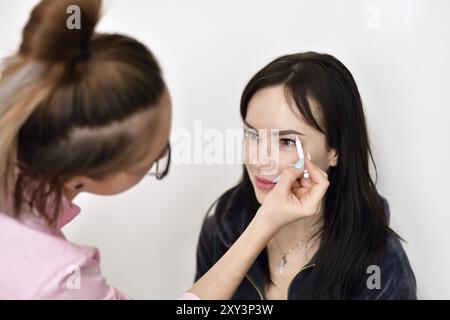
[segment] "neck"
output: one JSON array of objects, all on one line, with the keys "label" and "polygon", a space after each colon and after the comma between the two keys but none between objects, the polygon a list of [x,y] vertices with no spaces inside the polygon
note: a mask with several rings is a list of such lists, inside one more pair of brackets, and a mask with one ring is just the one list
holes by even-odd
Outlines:
[{"label": "neck", "polygon": [[[291,223],[281,228],[274,236],[271,241],[276,241],[282,250],[285,251],[294,248],[299,241],[302,245],[306,245],[308,243],[308,247],[311,247],[319,238],[320,240],[320,235],[316,236],[316,233],[319,231],[323,224],[323,216],[321,212],[319,215],[315,216],[308,217]],[[311,240],[311,243],[307,242]]]}]

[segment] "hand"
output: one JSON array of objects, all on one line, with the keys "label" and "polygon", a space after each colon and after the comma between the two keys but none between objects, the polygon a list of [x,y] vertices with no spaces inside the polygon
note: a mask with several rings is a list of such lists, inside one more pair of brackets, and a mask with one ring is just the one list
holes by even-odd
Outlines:
[{"label": "hand", "polygon": [[298,170],[291,167],[284,170],[278,183],[273,190],[269,193],[252,221],[234,244],[206,274],[194,284],[189,291],[204,299],[230,299],[240,284],[257,257],[277,231],[283,226],[297,220],[314,215],[320,212],[321,203],[329,184],[326,173],[312,163],[309,159],[305,159],[305,165],[310,175],[309,179],[303,179],[304,166]]},{"label": "hand", "polygon": [[[273,228],[275,232],[285,225],[300,219],[318,214],[321,209],[324,196],[329,185],[328,175],[311,161],[309,157],[305,157],[305,164],[302,168],[298,169],[291,167],[286,168],[282,173],[280,180],[272,191],[266,197],[258,212],[269,224]],[[303,178],[304,167],[308,170],[310,178]]]}]

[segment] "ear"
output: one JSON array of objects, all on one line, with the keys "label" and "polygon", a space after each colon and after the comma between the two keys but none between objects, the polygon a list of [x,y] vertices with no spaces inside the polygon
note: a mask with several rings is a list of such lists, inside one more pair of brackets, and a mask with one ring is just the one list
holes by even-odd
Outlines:
[{"label": "ear", "polygon": [[339,155],[335,149],[331,149],[329,153],[329,166],[333,167],[337,166],[338,162]]},{"label": "ear", "polygon": [[87,182],[85,177],[75,177],[70,179],[64,183],[64,187],[68,190],[75,191],[81,191],[85,187]]}]

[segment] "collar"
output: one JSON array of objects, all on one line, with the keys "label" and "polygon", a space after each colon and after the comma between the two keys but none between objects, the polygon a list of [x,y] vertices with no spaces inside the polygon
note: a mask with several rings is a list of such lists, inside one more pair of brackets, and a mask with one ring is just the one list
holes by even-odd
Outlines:
[{"label": "collar", "polygon": [[77,217],[81,210],[78,206],[71,202],[67,197],[63,196],[62,201],[62,205],[57,225],[57,228],[60,229],[62,228],[69,223],[74,219]]}]

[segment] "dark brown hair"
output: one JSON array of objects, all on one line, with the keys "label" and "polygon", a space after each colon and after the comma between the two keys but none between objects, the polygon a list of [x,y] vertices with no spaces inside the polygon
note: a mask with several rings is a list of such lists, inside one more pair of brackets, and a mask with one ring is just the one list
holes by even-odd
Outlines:
[{"label": "dark brown hair", "polygon": [[[95,33],[94,29],[100,16],[101,0],[43,0],[33,10],[23,32],[23,37],[19,52],[14,56],[6,59],[0,83],[0,206],[4,207],[12,199],[13,214],[18,215],[24,202],[37,209],[51,224],[55,223],[60,204],[62,185],[70,178],[79,175],[101,178],[136,162],[146,154],[150,145],[134,137],[149,137],[157,129],[158,123],[152,113],[163,94],[165,87],[160,68],[155,58],[146,46],[134,39],[127,36],[116,34]],[[68,17],[67,8],[72,5],[79,6],[81,14],[81,28],[70,30],[66,24]],[[54,212],[48,212],[48,201],[52,196],[56,200],[56,206]],[[143,116],[147,117],[143,125],[137,126],[129,121]]]}]

